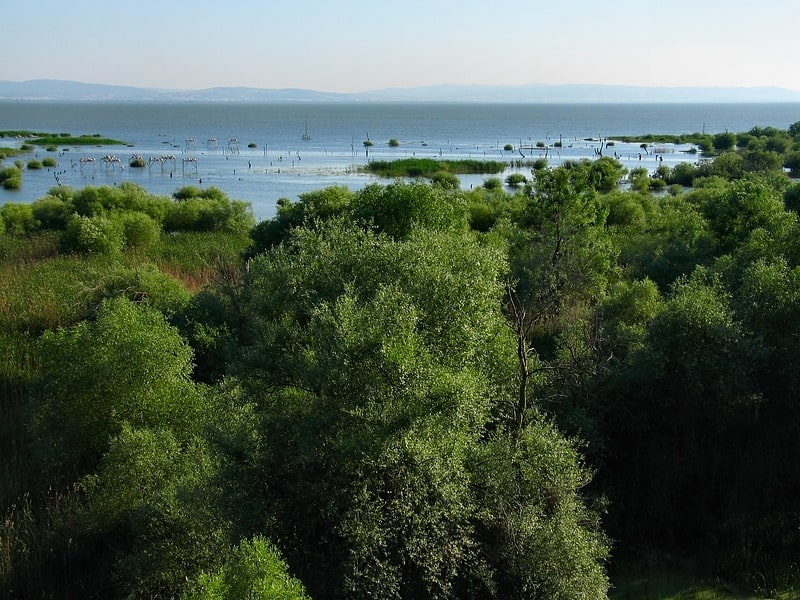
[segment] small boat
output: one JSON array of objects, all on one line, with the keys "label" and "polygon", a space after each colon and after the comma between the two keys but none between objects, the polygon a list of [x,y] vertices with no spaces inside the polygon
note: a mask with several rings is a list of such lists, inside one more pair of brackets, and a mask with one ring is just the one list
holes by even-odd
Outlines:
[{"label": "small boat", "polygon": [[308,132],[307,121],[306,119],[305,124],[305,131],[303,135],[302,136],[302,140],[307,141],[311,140],[311,137]]}]

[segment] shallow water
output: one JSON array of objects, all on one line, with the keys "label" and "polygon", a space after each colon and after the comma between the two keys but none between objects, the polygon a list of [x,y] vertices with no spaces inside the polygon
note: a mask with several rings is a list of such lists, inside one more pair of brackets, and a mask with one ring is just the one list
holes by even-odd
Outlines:
[{"label": "shallow water", "polygon": [[[547,155],[551,165],[567,159],[593,158],[602,138],[650,133],[743,132],[755,126],[772,126],[784,129],[800,119],[800,106],[791,104],[596,105],[378,104],[114,103],[0,102],[0,130],[30,130],[50,133],[97,134],[126,142],[124,146],[60,147],[56,153],[37,150],[38,159],[53,155],[59,162],[57,169],[24,170],[22,190],[0,190],[0,202],[31,202],[58,184],[79,188],[89,185],[114,185],[130,180],[157,194],[170,195],[182,185],[218,186],[232,198],[250,202],[257,219],[274,217],[276,201],[282,197],[293,199],[305,192],[336,184],[356,189],[380,180],[359,171],[368,161],[412,157],[471,158],[510,161],[527,158]],[[687,148],[662,145],[660,159],[642,152],[637,144],[617,144],[604,153],[617,156],[627,167],[642,166],[652,170],[659,165],[697,159],[681,151]],[[148,159],[174,154],[175,159],[138,169],[127,166],[134,153]],[[484,176],[460,176],[462,189],[482,184]],[[102,164],[103,155],[116,154],[121,163]],[[85,163],[81,166],[80,158],[95,158],[95,164]],[[515,146],[513,153],[503,150],[506,143]],[[374,145],[368,149],[362,144],[368,138]],[[389,139],[397,139],[398,147],[389,146]],[[307,125],[310,140],[302,140]],[[0,143],[17,144],[15,140],[4,139]],[[563,148],[552,147],[560,140]],[[536,148],[538,141],[548,148]]]}]

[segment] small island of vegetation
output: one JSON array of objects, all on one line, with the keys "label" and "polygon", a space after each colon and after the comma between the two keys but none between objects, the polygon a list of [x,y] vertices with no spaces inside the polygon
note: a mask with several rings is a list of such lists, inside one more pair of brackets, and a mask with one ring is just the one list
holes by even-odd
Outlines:
[{"label": "small island of vegetation", "polygon": [[65,146],[108,145],[128,145],[124,142],[104,137],[99,134],[84,134],[76,136],[68,133],[47,133],[17,130],[19,131],[0,131],[0,137],[24,138],[28,142],[35,145],[47,147]]},{"label": "small island of vegetation", "polygon": [[464,174],[494,174],[503,172],[507,167],[506,163],[499,161],[459,160],[438,160],[430,158],[407,158],[391,161],[378,160],[369,162],[364,168],[367,172],[389,178],[407,177],[412,178],[422,177],[429,178],[440,172],[446,172],[453,175]]}]

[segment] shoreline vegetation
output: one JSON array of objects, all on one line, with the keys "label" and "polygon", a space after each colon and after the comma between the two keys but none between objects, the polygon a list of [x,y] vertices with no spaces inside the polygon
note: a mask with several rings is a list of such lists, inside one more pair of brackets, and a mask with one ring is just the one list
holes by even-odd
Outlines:
[{"label": "shoreline vegetation", "polygon": [[103,137],[100,133],[75,135],[68,133],[49,133],[18,130],[7,130],[5,131],[0,131],[0,138],[14,138],[24,140],[25,143],[32,144],[39,146],[80,146],[95,145],[99,146],[110,145],[128,145],[121,141]]},{"label": "shoreline vegetation", "polygon": [[[797,404],[800,387],[800,180],[800,121],[783,130],[769,128],[680,139],[655,134],[634,138],[640,144],[692,143],[706,160],[630,170],[610,155],[531,169],[530,177],[500,181],[504,161],[375,160],[370,171],[395,180],[354,190],[336,185],[278,200],[276,217],[256,222],[250,206],[215,187],[185,186],[164,197],[130,182],[74,189],[61,184],[33,202],[0,205],[0,569],[0,599],[23,597],[238,599],[266,590],[280,598],[560,598],[564,600],[796,600],[800,594],[800,524],[796,492],[800,484],[800,415]],[[18,160],[0,168],[0,182],[18,182],[23,170],[46,165]],[[487,175],[484,185],[462,190],[452,178],[464,173]]]},{"label": "shoreline vegetation", "polygon": [[442,160],[430,158],[407,158],[390,161],[382,160],[371,161],[363,167],[364,171],[389,178],[405,177],[414,178],[419,177],[430,178],[441,172],[446,172],[453,175],[464,174],[494,174],[501,173],[509,166],[504,162],[499,161],[459,160]]}]

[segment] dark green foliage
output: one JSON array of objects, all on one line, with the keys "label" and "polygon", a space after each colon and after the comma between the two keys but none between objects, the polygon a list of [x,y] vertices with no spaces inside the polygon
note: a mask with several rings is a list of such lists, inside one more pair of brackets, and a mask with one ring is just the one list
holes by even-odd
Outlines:
[{"label": "dark green foliage", "polygon": [[527,177],[521,173],[512,173],[506,177],[505,181],[507,185],[513,187],[517,187],[527,183]]},{"label": "dark green foliage", "polygon": [[372,161],[367,166],[368,171],[389,178],[406,177],[430,177],[440,171],[446,171],[453,174],[489,174],[500,173],[507,167],[504,163],[496,161],[481,161],[468,159],[455,161],[430,159],[409,158],[392,161]]},{"label": "dark green foliage", "polygon": [[110,440],[119,433],[126,422],[135,427],[170,427],[182,437],[197,426],[196,415],[199,398],[188,379],[191,368],[191,351],[176,332],[165,323],[163,316],[154,309],[135,305],[125,298],[110,300],[102,307],[95,322],[86,322],[69,329],[47,332],[42,339],[39,355],[41,367],[38,373],[36,399],[31,406],[31,423],[37,456],[42,467],[60,479],[91,472],[109,446]]},{"label": "dark green foliage", "polygon": [[[511,421],[506,405],[493,399],[513,394],[510,384],[514,370],[513,343],[500,311],[504,265],[499,247],[480,245],[475,237],[443,222],[444,229],[413,227],[402,236],[368,233],[333,222],[318,230],[300,229],[286,243],[251,261],[246,292],[259,332],[244,349],[247,394],[263,406],[261,426],[251,424],[236,437],[259,436],[264,458],[235,475],[235,485],[247,498],[253,495],[241,487],[256,484],[266,472],[282,495],[261,495],[272,538],[292,540],[286,557],[313,595],[373,597],[462,597],[492,595],[535,598],[541,589],[550,597],[603,597],[607,585],[600,566],[606,547],[575,492],[586,480],[570,445],[541,423],[515,433],[506,428]],[[405,185],[390,192],[406,194],[422,188]],[[527,441],[523,447],[514,447],[517,434]],[[528,491],[507,498],[510,489]],[[558,483],[547,473],[560,473]],[[545,479],[553,486],[542,490]]]},{"label": "dark green foliage", "polygon": [[719,133],[713,136],[713,146],[716,151],[724,151],[731,150],[735,147],[737,140],[736,134],[729,132],[722,132],[724,133]]},{"label": "dark green foliage", "polygon": [[99,134],[84,134],[79,136],[75,136],[68,134],[31,134],[29,137],[31,143],[41,146],[82,146],[91,145],[95,146],[118,145],[122,145],[126,142],[103,137]]}]

